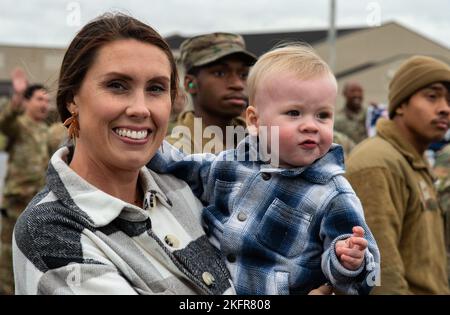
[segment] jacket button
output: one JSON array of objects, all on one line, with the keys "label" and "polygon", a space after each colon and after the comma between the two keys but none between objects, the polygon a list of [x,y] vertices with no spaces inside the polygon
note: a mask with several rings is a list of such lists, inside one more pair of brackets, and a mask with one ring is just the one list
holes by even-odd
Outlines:
[{"label": "jacket button", "polygon": [[232,254],[228,254],[227,256],[227,260],[231,263],[234,263],[236,260],[236,255]]},{"label": "jacket button", "polygon": [[241,212],[237,215],[239,216],[237,217],[239,221],[243,222],[244,221],[247,219],[247,215],[243,212]]},{"label": "jacket button", "polygon": [[262,179],[266,181],[270,179],[271,178],[271,174],[269,173],[261,173],[261,175]]},{"label": "jacket button", "polygon": [[166,235],[164,239],[165,243],[171,247],[176,248],[178,248],[180,246],[180,242],[179,241],[175,236],[169,234],[167,235]]},{"label": "jacket button", "polygon": [[204,272],[202,275],[202,278],[204,282],[207,286],[210,286],[214,284],[215,280],[213,276],[208,272]]}]

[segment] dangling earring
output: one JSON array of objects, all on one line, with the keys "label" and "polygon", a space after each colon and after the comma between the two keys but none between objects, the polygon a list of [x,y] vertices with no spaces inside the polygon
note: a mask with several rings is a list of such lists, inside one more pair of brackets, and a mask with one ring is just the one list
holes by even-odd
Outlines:
[{"label": "dangling earring", "polygon": [[71,114],[72,116],[66,119],[63,124],[64,124],[64,126],[68,127],[68,132],[69,136],[73,141],[75,145],[76,140],[79,136],[79,125],[77,117],[78,117],[78,113],[74,111],[75,112],[71,112]]}]

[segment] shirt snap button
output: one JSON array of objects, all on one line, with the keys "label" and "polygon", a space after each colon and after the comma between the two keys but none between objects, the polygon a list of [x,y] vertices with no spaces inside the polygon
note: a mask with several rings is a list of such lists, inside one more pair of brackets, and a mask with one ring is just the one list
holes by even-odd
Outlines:
[{"label": "shirt snap button", "polygon": [[178,248],[180,245],[180,243],[178,239],[173,235],[167,234],[164,239],[165,243],[171,247],[176,248]]},{"label": "shirt snap button", "polygon": [[242,222],[246,220],[247,219],[247,215],[245,213],[241,212],[238,214],[238,220]]},{"label": "shirt snap button", "polygon": [[204,282],[207,286],[212,286],[210,285],[214,284],[215,280],[213,276],[208,272],[204,272],[202,275],[202,278]]},{"label": "shirt snap button", "polygon": [[228,254],[227,256],[227,260],[231,263],[234,263],[236,260],[236,255],[232,254]]}]

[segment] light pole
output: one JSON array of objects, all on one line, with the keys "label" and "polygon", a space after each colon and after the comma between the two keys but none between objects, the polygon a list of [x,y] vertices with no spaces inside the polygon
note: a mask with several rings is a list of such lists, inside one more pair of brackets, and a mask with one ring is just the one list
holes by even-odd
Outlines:
[{"label": "light pole", "polygon": [[330,67],[333,72],[335,72],[336,68],[336,29],[335,25],[336,19],[336,0],[330,0],[329,21],[328,39],[329,47],[329,58],[328,62]]}]

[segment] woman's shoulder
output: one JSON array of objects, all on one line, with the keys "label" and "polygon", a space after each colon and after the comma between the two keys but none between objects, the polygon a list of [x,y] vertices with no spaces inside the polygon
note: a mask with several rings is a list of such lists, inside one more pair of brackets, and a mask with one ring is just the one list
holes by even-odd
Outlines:
[{"label": "woman's shoulder", "polygon": [[45,186],[30,202],[24,211],[18,219],[15,227],[22,225],[28,226],[28,231],[32,232],[29,227],[33,227],[37,233],[42,232],[50,233],[54,231],[46,229],[46,225],[53,224],[60,224],[66,227],[76,227],[78,230],[90,226],[89,218],[82,212],[69,207],[56,196],[54,192]]},{"label": "woman's shoulder", "polygon": [[[44,188],[41,192],[36,195],[18,219],[14,231],[15,245],[28,260],[32,261],[35,266],[42,271],[55,264],[59,264],[58,260],[81,253],[81,245],[80,241],[82,232],[87,226],[82,223],[86,220],[79,213],[64,206],[48,188]],[[68,251],[74,251],[74,253],[68,253]]]}]

